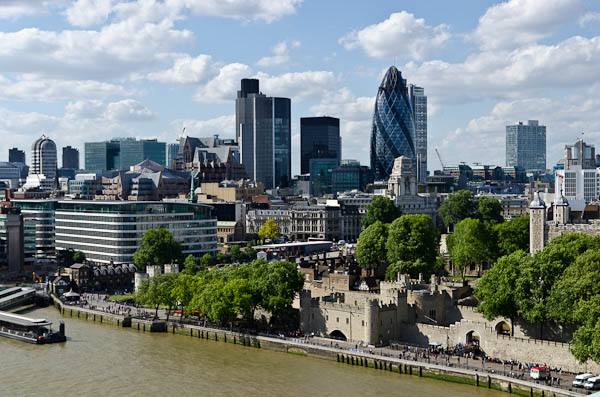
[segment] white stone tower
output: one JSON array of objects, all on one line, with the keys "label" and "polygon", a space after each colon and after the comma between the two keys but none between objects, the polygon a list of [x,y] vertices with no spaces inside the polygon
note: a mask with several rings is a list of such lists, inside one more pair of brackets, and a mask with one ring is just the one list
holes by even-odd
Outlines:
[{"label": "white stone tower", "polygon": [[563,195],[561,191],[559,198],[555,201],[554,206],[554,221],[559,225],[564,225],[569,223],[570,217],[570,208],[567,199]]},{"label": "white stone tower", "polygon": [[530,214],[530,253],[534,254],[544,248],[546,241],[545,226],[546,228],[546,206],[543,200],[540,198],[539,191],[536,191],[534,195],[534,200],[529,204]]},{"label": "white stone tower", "polygon": [[417,179],[411,158],[405,156],[401,156],[395,159],[392,171],[388,181],[388,189],[393,196],[394,197],[409,195],[416,196],[417,194]]}]

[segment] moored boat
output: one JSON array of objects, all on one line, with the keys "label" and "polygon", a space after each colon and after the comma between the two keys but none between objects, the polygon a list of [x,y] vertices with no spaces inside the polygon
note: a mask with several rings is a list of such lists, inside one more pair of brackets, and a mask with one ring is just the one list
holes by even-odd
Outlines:
[{"label": "moored boat", "polygon": [[64,322],[60,321],[59,331],[52,330],[51,323],[45,319],[31,319],[27,317],[12,313],[0,312],[0,336],[6,337],[19,340],[30,343],[39,344],[54,343],[66,341]]}]

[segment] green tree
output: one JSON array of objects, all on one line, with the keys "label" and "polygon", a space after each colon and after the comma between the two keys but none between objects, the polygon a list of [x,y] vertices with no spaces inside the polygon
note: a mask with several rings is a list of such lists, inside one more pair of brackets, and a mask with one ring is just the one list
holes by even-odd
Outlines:
[{"label": "green tree", "polygon": [[402,215],[401,209],[395,205],[393,201],[386,197],[382,196],[374,196],[371,201],[367,206],[365,215],[362,218],[362,223],[364,230],[378,221],[385,224],[389,224]]},{"label": "green tree", "polygon": [[575,314],[578,310],[581,303],[588,301],[594,296],[600,295],[600,252],[595,250],[590,249],[577,257],[574,263],[568,266],[552,288],[549,299],[550,316],[564,324],[576,324],[577,320]]},{"label": "green tree", "polygon": [[529,215],[524,215],[502,223],[495,224],[493,227],[498,243],[498,252],[501,256],[509,254],[518,250],[529,252]]},{"label": "green tree", "polygon": [[86,261],[86,257],[84,253],[80,251],[74,251],[73,256],[73,262],[76,263],[83,263]]},{"label": "green tree", "polygon": [[304,281],[295,264],[284,261],[275,261],[267,264],[263,261],[255,261],[258,268],[259,276],[256,280],[256,287],[261,299],[260,306],[271,313],[276,317],[287,312],[291,309],[293,301],[304,285]]},{"label": "green tree", "polygon": [[254,261],[257,257],[257,253],[255,249],[253,247],[251,243],[248,243],[244,249],[243,252],[244,255],[243,260],[249,262]]},{"label": "green tree", "polygon": [[74,256],[75,252],[73,249],[69,248],[70,249],[62,250],[58,250],[57,253],[57,262],[63,266],[68,267],[74,264]]},{"label": "green tree", "polygon": [[594,295],[589,301],[581,301],[575,313],[575,316],[581,325],[575,332],[572,340],[570,344],[570,348],[571,352],[576,359],[582,363],[584,363],[591,359],[596,362],[600,362],[600,295]]},{"label": "green tree", "polygon": [[398,273],[403,274],[409,274],[411,278],[417,278],[421,273],[426,278],[427,278],[437,271],[437,261],[432,263],[425,263],[420,259],[413,261],[408,261],[400,260],[389,265],[386,270],[385,279],[389,281],[396,280]]},{"label": "green tree", "polygon": [[359,266],[367,268],[377,268],[385,263],[386,257],[386,245],[388,237],[388,226],[379,221],[376,221],[361,232],[356,248],[356,256]]},{"label": "green tree", "polygon": [[466,267],[472,264],[480,266],[482,262],[489,258],[489,241],[491,234],[488,227],[478,219],[465,218],[454,226],[454,233],[448,236],[447,241],[449,255],[454,264],[458,265],[461,271],[463,281],[464,281]]},{"label": "green tree", "polygon": [[259,230],[259,238],[263,240],[269,239],[272,240],[281,236],[279,227],[274,219],[268,219],[265,223]]},{"label": "green tree", "polygon": [[242,262],[244,256],[239,246],[237,245],[235,245],[231,247],[230,252],[231,260],[234,262]]},{"label": "green tree", "polygon": [[495,265],[488,271],[483,276],[478,282],[474,294],[480,303],[476,309],[483,314],[486,319],[490,321],[500,316],[511,319],[511,329],[514,333],[513,325],[515,319],[518,315],[519,311],[519,298],[516,293],[515,287],[521,275],[521,269],[523,265],[533,261],[529,254],[523,251],[519,250],[507,256],[501,257]]},{"label": "green tree", "polygon": [[497,199],[484,196],[478,197],[478,209],[479,217],[483,222],[487,222],[493,224],[499,224],[505,221],[502,215],[503,208],[501,202]]},{"label": "green tree", "polygon": [[443,202],[440,208],[439,213],[446,227],[449,229],[451,225],[455,225],[464,219],[468,218],[472,218],[476,216],[476,206],[473,193],[466,190],[459,190],[459,191],[449,194],[448,198]]},{"label": "green tree", "polygon": [[162,302],[162,298],[160,286],[160,276],[156,276],[154,277],[143,281],[142,284],[136,294],[135,299],[137,303],[155,308],[155,317],[159,316],[158,315],[158,310]]},{"label": "green tree", "polygon": [[151,265],[162,265],[180,261],[182,256],[182,252],[180,243],[174,239],[172,234],[167,230],[162,227],[157,229],[151,229],[145,232],[139,248],[134,254],[134,261],[138,269],[142,270]]},{"label": "green tree", "polygon": [[160,304],[167,306],[168,310],[167,311],[166,319],[168,322],[172,308],[177,305],[177,298],[174,292],[175,292],[176,281],[179,276],[175,273],[171,273],[167,274],[162,274],[154,277],[158,279],[159,287]]},{"label": "green tree", "polygon": [[195,291],[197,287],[198,279],[192,275],[181,272],[175,280],[172,291],[172,295],[175,300],[178,301],[181,306],[181,312],[180,323],[183,319],[185,314],[189,314],[190,310],[190,306],[193,299]]},{"label": "green tree", "polygon": [[[432,265],[436,262],[437,252],[437,238],[436,231],[431,218],[426,215],[403,215],[392,222],[388,230],[388,236],[386,244],[388,263],[395,263],[400,261],[405,262],[419,263],[426,271],[427,265]],[[421,271],[414,267],[411,276],[417,276]]]},{"label": "green tree", "polygon": [[191,254],[189,254],[185,259],[184,264],[184,268],[181,272],[188,275],[193,275],[197,273],[198,269],[198,260]]},{"label": "green tree", "polygon": [[213,256],[207,253],[200,258],[199,262],[199,266],[203,268],[206,268],[214,265],[215,263],[215,258],[213,258]]}]

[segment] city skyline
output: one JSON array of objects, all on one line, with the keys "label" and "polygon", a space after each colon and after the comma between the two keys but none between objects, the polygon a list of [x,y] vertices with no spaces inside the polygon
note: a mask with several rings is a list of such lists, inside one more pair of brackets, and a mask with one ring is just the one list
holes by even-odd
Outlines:
[{"label": "city skyline", "polygon": [[[504,164],[504,127],[520,120],[539,119],[548,127],[548,167],[560,158],[564,147],[584,131],[586,140],[594,144],[600,137],[598,82],[594,72],[600,60],[600,37],[595,34],[600,23],[600,5],[588,0],[555,0],[550,2],[518,1],[464,1],[457,5],[440,2],[436,7],[414,4],[379,3],[376,9],[338,2],[319,3],[290,0],[273,7],[258,1],[253,8],[234,1],[226,7],[210,1],[184,6],[177,2],[111,2],[81,11],[87,2],[34,2],[23,5],[11,2],[0,6],[3,28],[0,37],[4,49],[0,54],[0,115],[0,131],[7,139],[7,146],[22,148],[30,159],[29,146],[44,132],[60,147],[70,145],[83,151],[83,142],[105,140],[121,136],[153,138],[172,144],[185,126],[189,136],[211,136],[214,132],[231,139],[235,136],[235,94],[241,78],[259,78],[266,94],[292,99],[292,175],[299,173],[300,117],[328,115],[339,118],[344,156],[369,164],[369,151],[364,142],[369,134],[376,90],[385,70],[394,63],[409,82],[424,88],[429,101],[428,140],[428,170],[441,168],[433,150],[437,146],[447,164],[460,161]],[[344,17],[330,21],[333,12]],[[8,153],[2,152],[0,160],[6,160]],[[120,40],[126,34],[131,40]]]}]

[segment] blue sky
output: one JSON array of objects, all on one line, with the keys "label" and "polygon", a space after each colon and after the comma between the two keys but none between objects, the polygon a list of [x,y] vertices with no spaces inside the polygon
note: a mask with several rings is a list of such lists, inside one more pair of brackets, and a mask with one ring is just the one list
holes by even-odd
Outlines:
[{"label": "blue sky", "polygon": [[0,2],[0,134],[4,143],[0,160],[6,160],[9,146],[25,149],[29,160],[31,143],[44,132],[62,146],[71,145],[83,149],[83,142],[120,136],[153,137],[172,143],[184,127],[189,135],[204,136],[216,133],[226,137],[234,137],[234,100],[240,77],[259,77],[264,94],[292,98],[293,172],[299,172],[299,117],[325,114],[341,118],[344,158],[357,159],[367,165],[373,101],[384,71],[394,62],[409,82],[423,86],[429,100],[429,170],[440,168],[433,148],[439,148],[446,164],[460,161],[504,164],[504,125],[535,118],[548,127],[548,167],[558,161],[564,146],[583,134],[593,144],[600,138],[600,2],[589,0],[428,1],[194,0],[72,0],[4,0]]}]

